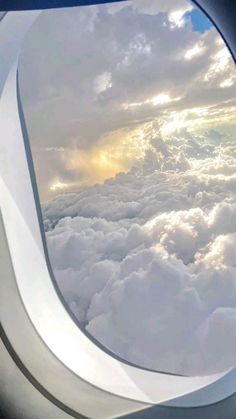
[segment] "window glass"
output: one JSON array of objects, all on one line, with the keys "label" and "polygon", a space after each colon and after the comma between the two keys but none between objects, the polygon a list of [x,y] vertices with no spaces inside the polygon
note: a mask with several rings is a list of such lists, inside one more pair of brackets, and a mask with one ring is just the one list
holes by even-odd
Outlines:
[{"label": "window glass", "polygon": [[44,11],[28,34],[20,59],[19,72],[20,91],[30,140],[40,197],[49,256],[55,278],[67,304],[84,330],[115,355],[144,368],[189,375],[212,373],[225,369],[236,363],[236,152],[235,133],[236,97],[235,69],[230,54],[214,26],[193,4],[184,0],[139,0],[127,2]]}]

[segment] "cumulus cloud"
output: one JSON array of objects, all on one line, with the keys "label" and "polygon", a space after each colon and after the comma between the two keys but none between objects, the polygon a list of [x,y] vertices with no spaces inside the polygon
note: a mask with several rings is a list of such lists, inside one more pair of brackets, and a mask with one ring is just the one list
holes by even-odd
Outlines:
[{"label": "cumulus cloud", "polygon": [[158,136],[149,138],[149,146],[144,157],[129,170],[79,193],[62,195],[44,207],[44,215],[47,240],[50,257],[55,276],[68,304],[86,330],[105,346],[123,358],[144,367],[189,375],[211,373],[228,368],[235,362],[236,326],[236,206],[235,185],[236,153],[232,137],[226,138],[215,132],[208,132],[205,137],[199,137],[183,132],[182,136],[166,140]]}]

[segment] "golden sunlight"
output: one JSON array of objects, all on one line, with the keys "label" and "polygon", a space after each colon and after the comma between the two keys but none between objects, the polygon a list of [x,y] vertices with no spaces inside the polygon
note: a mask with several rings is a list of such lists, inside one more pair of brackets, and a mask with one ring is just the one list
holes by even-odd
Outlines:
[{"label": "golden sunlight", "polygon": [[[143,157],[148,146],[145,131],[149,124],[144,124],[139,127],[134,129],[122,129],[109,133],[98,141],[95,146],[87,150],[78,149],[69,151],[66,163],[67,169],[74,171],[81,171],[86,179],[86,186],[96,183],[102,182],[110,177],[114,177],[117,173],[129,170],[135,161]],[[80,182],[81,186],[84,182]]]}]

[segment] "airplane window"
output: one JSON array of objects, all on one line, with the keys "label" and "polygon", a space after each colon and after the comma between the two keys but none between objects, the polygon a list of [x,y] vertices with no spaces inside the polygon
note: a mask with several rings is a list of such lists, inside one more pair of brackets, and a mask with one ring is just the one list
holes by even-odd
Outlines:
[{"label": "airplane window", "polygon": [[144,368],[184,375],[204,375],[224,370],[236,363],[236,193],[236,154],[235,131],[236,101],[236,76],[232,57],[214,26],[193,4],[184,0],[139,0],[116,3],[44,11],[29,32],[22,51],[19,68],[19,86],[33,157],[50,261],[55,279],[68,307],[82,329],[100,345],[126,361]]}]

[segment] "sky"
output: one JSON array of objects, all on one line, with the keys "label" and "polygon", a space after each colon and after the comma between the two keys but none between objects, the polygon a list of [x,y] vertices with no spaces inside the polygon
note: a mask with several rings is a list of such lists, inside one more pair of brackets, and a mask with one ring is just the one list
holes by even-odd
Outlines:
[{"label": "sky", "polygon": [[61,192],[81,189],[96,182],[101,182],[121,171],[128,171],[136,158],[142,157],[147,146],[144,132],[148,126],[155,125],[156,130],[161,129],[165,137],[187,128],[189,132],[205,132],[209,129],[230,133],[234,132],[235,120],[235,73],[232,59],[216,31],[200,11],[193,9],[191,2],[170,0],[166,1],[138,0],[134,2],[125,2],[108,5],[93,6],[44,12],[33,27],[25,43],[19,68],[21,88],[28,128],[33,147],[42,200],[46,201]]},{"label": "sky", "polygon": [[236,325],[236,145],[235,141],[236,77],[233,60],[213,25],[189,2],[182,0],[136,0],[138,1],[44,12],[32,28],[25,42],[19,65],[20,89],[31,145],[41,201],[49,255],[55,277],[68,305],[84,328],[103,345],[121,357],[145,368],[190,375],[212,374],[235,365]]},{"label": "sky", "polygon": [[203,14],[201,10],[194,8],[188,12],[186,12],[185,17],[185,19],[189,17],[191,20],[193,31],[203,33],[208,30],[212,28],[213,25],[211,21]]}]

